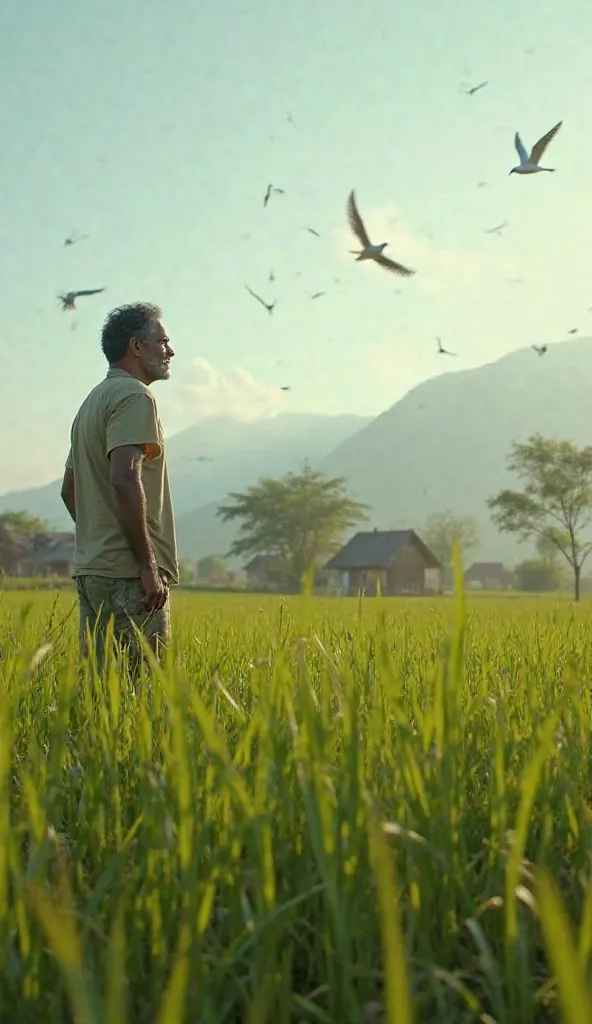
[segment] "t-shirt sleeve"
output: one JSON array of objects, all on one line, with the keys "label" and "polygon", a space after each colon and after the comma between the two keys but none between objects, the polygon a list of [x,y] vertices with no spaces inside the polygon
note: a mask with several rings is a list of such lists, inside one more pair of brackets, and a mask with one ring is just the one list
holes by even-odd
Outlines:
[{"label": "t-shirt sleeve", "polygon": [[65,464],[65,470],[73,470],[74,466],[73,461],[72,448],[70,447],[67,458]]},{"label": "t-shirt sleeve", "polygon": [[129,446],[136,446],[143,449],[146,458],[156,458],[162,453],[156,411],[150,395],[139,393],[124,397],[113,409],[108,418],[106,428],[106,453],[108,457],[116,447]]}]

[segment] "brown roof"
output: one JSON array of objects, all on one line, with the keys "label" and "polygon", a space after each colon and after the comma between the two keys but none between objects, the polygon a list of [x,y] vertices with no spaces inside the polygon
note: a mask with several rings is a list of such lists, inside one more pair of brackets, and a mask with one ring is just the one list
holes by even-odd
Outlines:
[{"label": "brown roof", "polygon": [[393,563],[400,550],[407,546],[414,546],[423,557],[427,568],[441,568],[440,562],[421,540],[413,529],[381,531],[377,530],[357,532],[342,549],[327,562],[324,568],[345,571],[357,569],[386,569]]}]

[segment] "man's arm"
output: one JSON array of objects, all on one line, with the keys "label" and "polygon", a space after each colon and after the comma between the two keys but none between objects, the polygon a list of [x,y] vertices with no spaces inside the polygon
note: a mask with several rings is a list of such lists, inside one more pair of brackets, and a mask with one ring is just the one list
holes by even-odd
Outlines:
[{"label": "man's arm", "polygon": [[61,491],[61,497],[64,504],[73,521],[76,522],[76,512],[75,495],[74,474],[73,469],[67,466],[65,470]]},{"label": "man's arm", "polygon": [[146,502],[141,473],[144,456],[144,448],[134,445],[124,445],[113,449],[110,455],[110,480],[116,513],[125,536],[137,560],[141,570],[148,569],[156,570],[156,560],[148,529],[146,510]]}]

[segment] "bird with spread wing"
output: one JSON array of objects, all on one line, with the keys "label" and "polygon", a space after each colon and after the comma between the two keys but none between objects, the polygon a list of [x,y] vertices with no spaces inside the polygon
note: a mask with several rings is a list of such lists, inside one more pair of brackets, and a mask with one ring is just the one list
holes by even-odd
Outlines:
[{"label": "bird with spread wing", "polygon": [[354,190],[352,190],[348,198],[347,211],[349,223],[351,228],[363,247],[361,251],[349,251],[357,257],[357,261],[371,260],[388,270],[401,276],[412,276],[415,271],[386,257],[383,252],[388,243],[372,244],[370,240],[363,221],[357,208]]},{"label": "bird with spread wing", "polygon": [[535,143],[529,155],[521,140],[519,133],[516,131],[514,143],[521,163],[509,172],[511,174],[515,173],[523,175],[532,174],[539,172],[554,172],[555,168],[540,167],[539,162],[550,142],[554,139],[562,125],[562,120]]},{"label": "bird with spread wing", "polygon": [[86,290],[70,291],[63,295],[61,294],[57,296],[62,303],[62,310],[74,310],[76,307],[76,299],[80,297],[89,296],[101,293],[106,289],[104,288]]}]

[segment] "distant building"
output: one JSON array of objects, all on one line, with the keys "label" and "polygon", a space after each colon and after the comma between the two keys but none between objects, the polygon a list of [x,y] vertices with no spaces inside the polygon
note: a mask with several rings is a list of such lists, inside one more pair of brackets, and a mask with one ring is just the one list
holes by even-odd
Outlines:
[{"label": "distant building", "polygon": [[511,587],[512,575],[501,562],[474,562],[464,574],[465,585],[469,588],[479,589],[494,590],[508,589]]},{"label": "distant building", "polygon": [[29,550],[29,538],[25,535],[4,526],[0,524],[0,568],[2,571],[1,575],[9,575],[14,576],[21,575],[19,570]]},{"label": "distant building", "polygon": [[288,583],[287,574],[280,560],[277,555],[262,554],[254,556],[244,567],[247,578],[247,589],[279,591],[287,588]]},{"label": "distant building", "polygon": [[369,595],[376,594],[380,584],[380,592],[386,595],[421,595],[441,592],[442,565],[413,529],[381,531],[376,529],[370,532],[359,532],[352,537],[339,552],[328,561],[324,569],[342,572],[342,593],[354,594],[361,590]]},{"label": "distant building", "polygon": [[19,577],[43,577],[53,575],[68,577],[72,575],[73,569],[75,536],[73,532],[47,532],[39,534],[25,534],[12,531],[5,531],[0,538],[0,564],[7,574]]}]

